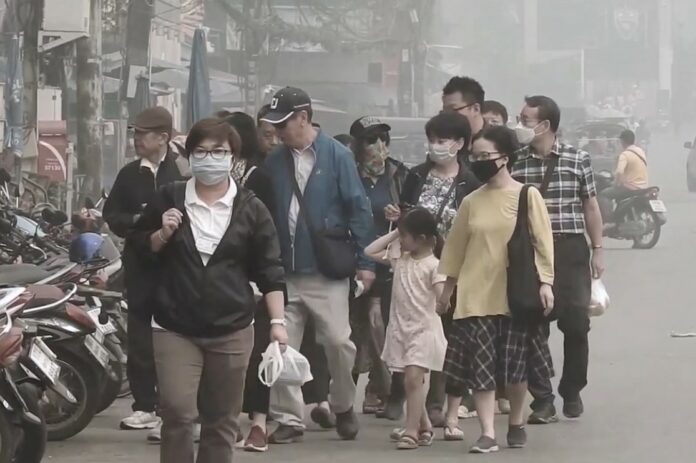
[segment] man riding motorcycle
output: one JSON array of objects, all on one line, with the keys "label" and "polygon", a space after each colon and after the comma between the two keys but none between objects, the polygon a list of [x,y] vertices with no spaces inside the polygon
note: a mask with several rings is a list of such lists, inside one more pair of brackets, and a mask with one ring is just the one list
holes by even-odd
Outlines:
[{"label": "man riding motorcycle", "polygon": [[630,130],[624,130],[619,137],[623,147],[623,151],[619,156],[615,173],[615,180],[613,186],[600,192],[599,196],[601,209],[605,224],[609,224],[614,222],[614,203],[631,196],[636,191],[648,188],[648,179],[647,160],[645,152],[638,146],[634,143],[636,138],[634,132]]}]

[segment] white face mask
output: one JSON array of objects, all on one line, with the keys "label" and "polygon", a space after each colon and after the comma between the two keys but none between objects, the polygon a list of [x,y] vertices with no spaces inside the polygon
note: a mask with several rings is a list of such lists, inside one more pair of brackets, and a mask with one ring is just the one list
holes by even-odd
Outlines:
[{"label": "white face mask", "polygon": [[461,143],[454,140],[450,140],[444,143],[432,143],[428,145],[428,155],[431,160],[436,163],[444,163],[449,161],[456,157],[458,152],[462,147]]},{"label": "white face mask", "polygon": [[219,184],[230,176],[232,156],[228,155],[219,160],[213,158],[212,156],[208,155],[202,159],[198,159],[192,156],[190,158],[191,169],[193,177],[204,185],[209,186]]},{"label": "white face mask", "polygon": [[535,129],[524,126],[520,121],[514,128],[517,140],[520,144],[525,145],[529,145],[534,139],[536,135]]},{"label": "white face mask", "polygon": [[518,142],[522,145],[528,145],[532,143],[537,136],[542,135],[545,131],[538,134],[536,132],[536,128],[543,123],[540,122],[532,128],[526,126],[521,123],[523,122],[519,122],[514,128]]}]

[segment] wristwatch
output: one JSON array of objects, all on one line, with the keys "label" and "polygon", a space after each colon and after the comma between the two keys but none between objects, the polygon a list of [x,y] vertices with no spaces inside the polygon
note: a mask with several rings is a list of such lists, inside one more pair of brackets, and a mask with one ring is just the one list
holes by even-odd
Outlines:
[{"label": "wristwatch", "polygon": [[285,319],[271,319],[270,321],[270,325],[277,325],[286,326],[286,322]]}]

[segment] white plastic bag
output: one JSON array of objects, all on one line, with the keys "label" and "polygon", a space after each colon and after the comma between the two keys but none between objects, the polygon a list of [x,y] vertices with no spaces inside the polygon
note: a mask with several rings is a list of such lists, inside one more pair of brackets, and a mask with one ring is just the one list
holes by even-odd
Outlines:
[{"label": "white plastic bag", "polygon": [[610,298],[605,286],[601,280],[602,279],[593,279],[591,287],[591,300],[589,308],[588,307],[589,316],[596,317],[603,315],[608,308],[610,303]]},{"label": "white plastic bag", "polygon": [[285,352],[281,353],[278,341],[271,343],[262,355],[262,360],[259,366],[258,377],[262,384],[271,387],[276,384],[290,386],[300,386],[313,379],[310,368],[309,361],[298,351],[288,346]]}]

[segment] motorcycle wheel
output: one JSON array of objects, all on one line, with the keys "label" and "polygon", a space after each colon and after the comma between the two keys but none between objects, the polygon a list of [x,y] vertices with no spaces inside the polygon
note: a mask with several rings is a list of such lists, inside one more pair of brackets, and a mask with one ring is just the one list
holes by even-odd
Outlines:
[{"label": "motorcycle wheel", "polygon": [[120,395],[121,391],[124,373],[124,365],[117,361],[111,362],[111,366],[118,379],[117,381],[107,377],[104,384],[101,392],[99,405],[97,408],[97,415],[109,408]]},{"label": "motorcycle wheel", "polygon": [[658,218],[654,212],[646,210],[639,212],[639,220],[647,223],[649,227],[652,231],[638,238],[634,238],[633,249],[651,249],[658,243],[661,233],[661,227]]},{"label": "motorcycle wheel", "polygon": [[6,414],[7,412],[3,409],[0,413],[0,463],[13,463],[18,462],[21,460],[16,460],[14,456],[17,445],[17,432],[12,423],[10,418]]},{"label": "motorcycle wheel", "polygon": [[62,441],[74,436],[87,427],[96,413],[100,398],[99,392],[101,388],[99,376],[90,363],[69,351],[54,348],[61,370],[59,379],[71,392],[77,400],[77,404],[70,404],[56,394],[49,390],[44,397],[49,399],[42,402],[42,410],[47,423],[48,441]]},{"label": "motorcycle wheel", "polygon": [[41,419],[42,425],[37,425],[25,423],[21,425],[22,436],[15,453],[15,461],[23,463],[41,463],[46,449],[47,439],[47,430],[46,423],[41,411],[40,402],[42,393],[38,386],[29,383],[25,383],[18,386],[18,389],[27,406],[30,411]]}]

